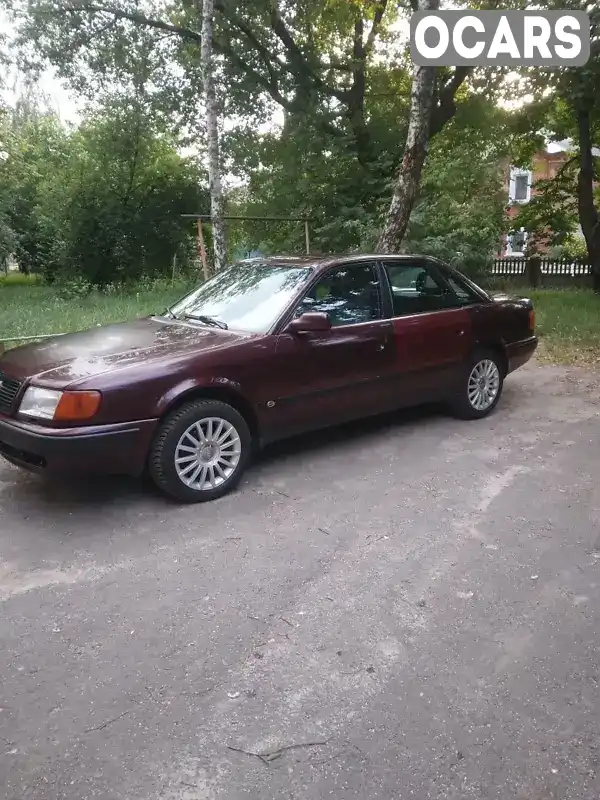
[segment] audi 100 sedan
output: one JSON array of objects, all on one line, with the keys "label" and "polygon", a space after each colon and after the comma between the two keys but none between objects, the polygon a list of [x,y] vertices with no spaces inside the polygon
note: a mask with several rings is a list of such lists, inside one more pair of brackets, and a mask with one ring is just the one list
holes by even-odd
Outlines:
[{"label": "audi 100 sedan", "polygon": [[0,453],[11,463],[34,471],[63,474],[102,473],[141,475],[147,471],[160,489],[180,501],[197,502],[221,497],[237,485],[253,452],[267,442],[358,418],[430,401],[443,401],[459,418],[478,419],[490,414],[500,400],[505,376],[529,360],[537,347],[531,301],[491,296],[450,267],[425,257],[362,255],[341,257],[269,258],[240,261],[213,277],[162,314],[125,323],[108,325],[9,350],[0,359]]}]

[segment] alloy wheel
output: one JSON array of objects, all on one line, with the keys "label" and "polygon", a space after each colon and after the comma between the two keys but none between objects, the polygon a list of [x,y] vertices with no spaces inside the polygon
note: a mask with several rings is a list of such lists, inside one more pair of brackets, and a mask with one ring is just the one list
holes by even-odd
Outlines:
[{"label": "alloy wheel", "polygon": [[500,373],[497,365],[492,359],[483,359],[475,364],[469,376],[468,383],[468,394],[469,402],[476,411],[485,411],[492,406],[495,401],[499,391],[500,385]]},{"label": "alloy wheel", "polygon": [[190,425],[180,438],[175,449],[175,466],[178,477],[188,488],[198,491],[211,491],[221,486],[232,477],[240,461],[242,452],[240,435],[232,423],[219,417],[206,417]]}]

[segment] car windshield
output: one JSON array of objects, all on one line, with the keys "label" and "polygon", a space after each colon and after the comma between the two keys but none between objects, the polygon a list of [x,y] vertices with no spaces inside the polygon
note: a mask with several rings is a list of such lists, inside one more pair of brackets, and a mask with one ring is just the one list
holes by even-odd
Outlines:
[{"label": "car windshield", "polygon": [[169,309],[171,315],[181,320],[185,319],[214,327],[228,328],[266,334],[301,287],[310,277],[312,270],[298,265],[290,264],[273,265],[264,263],[242,263],[231,266],[214,276]]}]

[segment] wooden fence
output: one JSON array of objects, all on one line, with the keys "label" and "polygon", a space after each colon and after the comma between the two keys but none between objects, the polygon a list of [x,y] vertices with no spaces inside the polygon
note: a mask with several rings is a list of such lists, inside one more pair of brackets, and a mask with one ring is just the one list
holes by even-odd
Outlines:
[{"label": "wooden fence", "polygon": [[563,258],[562,259],[542,257],[522,258],[514,256],[509,256],[505,258],[496,258],[492,266],[492,275],[510,280],[514,279],[518,282],[525,281],[531,286],[548,285],[555,283],[562,285],[572,283],[579,285],[587,285],[591,283],[592,265],[586,261]]},{"label": "wooden fence", "polygon": [[493,275],[508,277],[515,276],[527,277],[528,273],[539,268],[540,276],[555,276],[567,278],[591,276],[591,264],[585,261],[568,259],[553,259],[545,257],[527,259],[522,257],[507,257],[495,259],[491,270]]}]

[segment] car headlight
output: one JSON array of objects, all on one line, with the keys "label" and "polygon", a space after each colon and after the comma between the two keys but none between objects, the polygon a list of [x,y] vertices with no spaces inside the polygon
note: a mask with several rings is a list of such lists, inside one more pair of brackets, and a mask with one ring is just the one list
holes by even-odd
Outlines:
[{"label": "car headlight", "polygon": [[20,405],[19,413],[31,417],[43,419],[53,419],[56,410],[61,399],[63,393],[59,391],[50,390],[40,387],[31,386],[27,388]]},{"label": "car headlight", "polygon": [[100,393],[96,391],[56,391],[30,385],[26,390],[18,410],[21,415],[39,419],[61,421],[78,421],[87,420],[94,416],[99,408],[101,397]]}]

